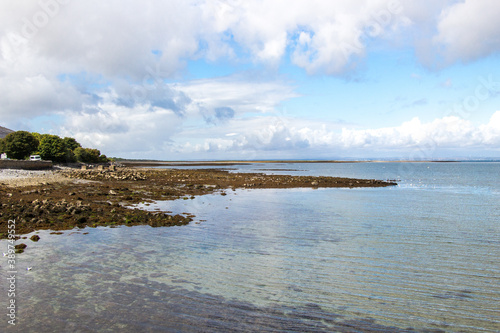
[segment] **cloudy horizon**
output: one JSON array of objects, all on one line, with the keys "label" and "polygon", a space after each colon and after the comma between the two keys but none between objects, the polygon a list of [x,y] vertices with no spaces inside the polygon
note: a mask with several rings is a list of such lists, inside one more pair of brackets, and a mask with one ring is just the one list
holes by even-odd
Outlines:
[{"label": "cloudy horizon", "polygon": [[108,156],[170,160],[235,159],[321,159],[376,158],[385,159],[500,158],[500,73],[499,58],[500,4],[492,0],[456,1],[362,0],[340,1],[310,0],[243,1],[235,0],[146,1],[8,0],[0,3],[0,125],[15,130],[24,130],[74,137],[85,146],[98,148]]}]

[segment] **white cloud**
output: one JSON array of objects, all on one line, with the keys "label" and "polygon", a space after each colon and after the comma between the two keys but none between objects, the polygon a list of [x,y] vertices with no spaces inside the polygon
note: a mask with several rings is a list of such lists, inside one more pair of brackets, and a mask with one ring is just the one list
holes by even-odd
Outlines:
[{"label": "white cloud", "polygon": [[[335,1],[315,0],[188,0],[166,1],[153,0],[135,1],[4,0],[0,2],[0,117],[3,122],[22,123],[24,119],[55,115],[62,118],[63,128],[56,131],[76,136],[82,143],[121,153],[161,158],[161,154],[209,151],[213,152],[273,150],[287,151],[379,148],[386,149],[436,143],[443,146],[471,147],[480,144],[494,147],[498,142],[500,116],[496,113],[488,124],[478,126],[458,118],[448,117],[424,124],[417,118],[398,127],[373,129],[346,128],[298,119],[274,116],[282,102],[299,96],[294,83],[278,78],[254,80],[248,73],[222,78],[184,81],[187,61],[200,59],[238,64],[257,63],[276,77],[280,63],[289,62],[311,74],[343,75],[356,67],[359,62],[376,47],[396,47],[404,35],[413,34],[404,46],[415,47],[421,61],[431,68],[442,56],[444,66],[459,61],[466,62],[497,53],[500,47],[499,30],[500,5],[494,0],[468,0],[464,1],[358,0]],[[423,105],[426,100],[414,101]]]},{"label": "white cloud", "polygon": [[497,19],[500,15],[500,2],[493,0],[466,0],[455,3],[442,11],[437,27],[438,33],[433,40],[444,59],[444,64],[448,65],[457,61],[468,62],[500,52],[500,37],[498,33],[500,30],[500,20]]},{"label": "white cloud", "polygon": [[[279,152],[280,156],[286,155],[312,158],[323,157],[336,157],[355,152],[362,155],[369,156],[378,151],[395,152],[404,155],[415,150],[424,151],[430,151],[452,149],[473,149],[478,147],[498,150],[500,143],[500,111],[496,111],[487,124],[476,126],[469,121],[456,117],[444,117],[424,124],[417,117],[396,127],[367,129],[341,128],[341,124],[332,124],[328,127],[322,122],[306,122],[300,119],[272,116],[241,120],[236,120],[222,128],[213,129],[207,129],[200,137],[210,137],[198,144],[189,143],[182,146],[186,153],[193,151],[199,151],[211,152],[216,151],[258,158],[267,151]],[[222,140],[220,133],[228,133]]]},{"label": "white cloud", "polygon": [[[312,72],[324,72],[335,74],[344,72],[351,56],[365,53],[365,39],[380,38],[402,23],[401,4],[397,1],[378,0],[324,1],[283,0],[277,1],[228,1],[218,0],[164,1],[146,0],[141,2],[112,0],[104,2],[95,0],[79,1],[46,0],[41,2],[34,0],[21,2],[8,0],[0,3],[0,38],[4,54],[6,42],[21,50],[27,44],[40,61],[50,60],[57,64],[59,70],[70,72],[84,71],[101,74],[107,77],[128,76],[140,81],[146,74],[146,67],[158,60],[166,76],[173,77],[183,68],[186,60],[203,56],[211,60],[223,57],[234,57],[237,52],[236,47],[247,52],[254,61],[272,64],[278,64],[285,55],[288,47],[293,49],[292,62]],[[44,3],[52,4],[52,7],[40,6]]]},{"label": "white cloud", "polygon": [[184,66],[186,60],[201,57],[210,59],[233,58],[243,49],[254,61],[277,65],[286,55],[289,48],[292,62],[312,73],[341,74],[352,68],[354,60],[367,54],[368,41],[387,38],[394,39],[412,24],[416,35],[414,41],[417,45],[425,40],[432,40],[433,44],[423,48],[429,57],[439,52],[450,62],[458,60],[468,61],[499,51],[500,41],[498,37],[500,6],[495,0],[439,1],[378,0],[327,1],[321,0],[280,0],[272,1],[214,0],[166,1],[146,0],[141,2],[112,0],[104,1],[29,0],[23,1],[8,0],[0,2],[0,47],[4,60],[8,55],[7,44],[14,46],[23,63],[23,49],[28,45],[31,53],[37,55],[22,66],[48,61],[55,63],[60,71],[98,73],[110,78],[125,76],[141,81],[147,73],[146,67],[158,61],[166,77],[175,77]]},{"label": "white cloud", "polygon": [[184,93],[192,99],[196,107],[193,112],[198,112],[199,108],[205,109],[209,112],[220,107],[231,107],[237,114],[263,112],[273,112],[278,105],[285,100],[299,96],[288,82],[278,80],[270,81],[260,81],[242,76],[232,76],[215,79],[208,79],[191,81],[186,83],[173,85],[174,88]]},{"label": "white cloud", "polygon": [[[210,60],[253,61],[275,66],[287,57],[296,65],[312,73],[337,75],[353,69],[369,51],[368,46],[372,40],[386,39],[397,40],[399,34],[411,28],[421,33],[409,43],[415,43],[422,61],[429,65],[436,61],[436,54],[442,55],[448,64],[458,60],[468,61],[497,52],[500,47],[500,41],[498,37],[500,6],[493,0],[479,0],[460,2],[448,0],[415,2],[406,0],[369,0],[330,1],[318,0],[236,1],[214,0],[166,1],[146,0],[141,2],[112,0],[106,1],[27,0],[23,1],[8,0],[0,2],[0,85],[9,96],[4,97],[2,114],[18,112],[30,116],[37,113],[32,110],[32,104],[45,105],[49,103],[33,93],[39,90],[51,103],[40,109],[45,112],[52,108],[56,111],[71,108],[76,109],[88,96],[58,82],[58,75],[83,73],[100,76],[113,85],[125,81],[137,85],[152,80],[178,78],[185,66],[187,60],[204,57]],[[27,97],[21,102],[15,92]]]},{"label": "white cloud", "polygon": [[[245,119],[247,114],[264,114],[272,112],[283,101],[296,96],[292,88],[282,82],[249,82],[236,77],[226,77],[216,80],[199,80],[178,84],[168,84],[132,87],[126,86],[118,92],[110,87],[107,92],[100,94],[95,105],[86,105],[82,111],[75,112],[68,117],[59,131],[62,135],[72,136],[87,146],[95,146],[114,155],[157,158],[164,155],[167,159],[171,153],[181,151],[179,137],[189,135],[190,139],[199,138],[198,143],[188,144],[187,147],[197,147],[193,151],[201,150],[214,151],[228,148],[223,139],[212,138],[203,143],[204,135],[209,135],[213,131],[222,136],[221,132],[225,127],[234,125],[234,118]],[[154,97],[144,98],[135,98],[134,92],[139,90],[133,88],[142,88],[146,94]],[[244,127],[251,125],[242,119],[237,121]],[[202,148],[196,145],[203,141]]]},{"label": "white cloud", "polygon": [[160,156],[169,150],[168,147],[175,136],[180,132],[182,121],[173,111],[162,109],[139,106],[134,108],[118,107],[116,105],[103,103],[99,105],[99,109],[80,113],[69,118],[59,131],[63,135],[75,137],[83,146],[99,148],[104,153],[113,155],[138,157],[145,156]]}]

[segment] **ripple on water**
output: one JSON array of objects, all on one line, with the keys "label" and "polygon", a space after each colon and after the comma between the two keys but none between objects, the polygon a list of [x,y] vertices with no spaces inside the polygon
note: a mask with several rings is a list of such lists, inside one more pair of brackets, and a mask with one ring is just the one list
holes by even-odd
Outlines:
[{"label": "ripple on water", "polygon": [[[148,226],[86,229],[90,234],[65,232],[62,236],[40,231],[41,241],[31,244],[18,259],[19,267],[34,267],[19,273],[19,330],[44,332],[77,330],[84,331],[261,331],[332,332],[378,331],[382,332],[435,331],[498,332],[500,292],[498,260],[500,248],[498,212],[491,208],[496,199],[486,191],[451,191],[446,188],[402,188],[388,189],[323,189],[229,191],[227,196],[214,195],[158,204],[149,207],[196,214],[200,224],[193,223],[187,226],[155,229]],[[2,263],[0,291],[4,295],[6,272]]]}]

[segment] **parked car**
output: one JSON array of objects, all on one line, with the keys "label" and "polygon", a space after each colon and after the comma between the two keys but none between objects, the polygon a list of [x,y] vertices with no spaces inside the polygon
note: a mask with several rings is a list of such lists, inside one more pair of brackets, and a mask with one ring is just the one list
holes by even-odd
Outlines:
[{"label": "parked car", "polygon": [[31,161],[41,161],[41,156],[39,155],[31,155],[30,158]]}]

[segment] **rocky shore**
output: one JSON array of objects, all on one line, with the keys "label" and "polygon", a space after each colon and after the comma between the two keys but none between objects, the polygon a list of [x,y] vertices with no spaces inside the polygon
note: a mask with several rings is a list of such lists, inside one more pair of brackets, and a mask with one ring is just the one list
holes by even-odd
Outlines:
[{"label": "rocky shore", "polygon": [[253,173],[232,173],[220,170],[191,170],[120,168],[113,170],[82,170],[69,168],[41,174],[29,174],[27,178],[17,175],[15,182],[4,173],[0,174],[0,238],[7,238],[8,220],[16,220],[16,234],[20,235],[43,229],[60,230],[89,227],[127,225],[149,225],[153,227],[181,225],[189,223],[194,216],[186,214],[182,215],[172,215],[167,212],[153,212],[130,208],[134,204],[159,200],[188,199],[198,195],[217,193],[225,194],[225,191],[240,188],[288,188],[307,187],[311,188],[332,187],[383,187],[397,184],[376,180],[323,177],[272,175]]}]

